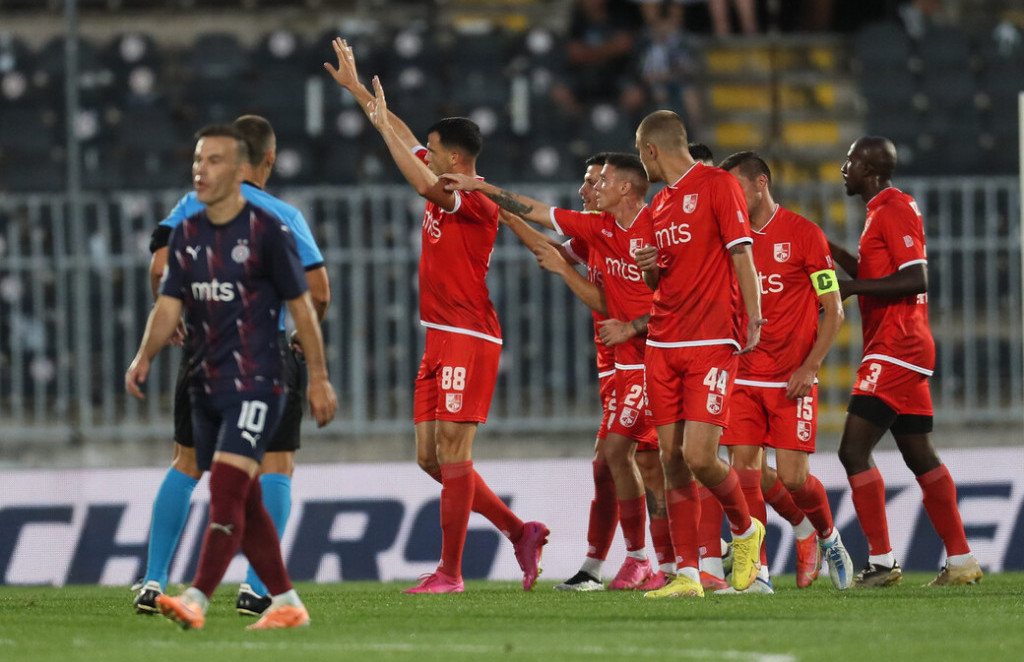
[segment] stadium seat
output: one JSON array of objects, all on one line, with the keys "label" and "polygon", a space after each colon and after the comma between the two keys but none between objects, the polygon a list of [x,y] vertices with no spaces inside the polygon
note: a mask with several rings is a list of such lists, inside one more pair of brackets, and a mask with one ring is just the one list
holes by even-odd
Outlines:
[{"label": "stadium seat", "polygon": [[913,53],[911,40],[900,24],[892,21],[884,21],[871,24],[860,30],[854,38],[854,60],[861,73],[867,75],[893,68],[910,68]]},{"label": "stadium seat", "polygon": [[289,75],[304,78],[307,53],[303,42],[299,34],[290,30],[279,28],[268,33],[264,36],[250,54],[251,64],[257,74],[263,76],[280,76]]},{"label": "stadium seat", "polygon": [[919,41],[917,45],[917,52],[923,71],[958,69],[970,69],[973,56],[971,45],[965,33],[958,27],[954,25],[931,25]]},{"label": "stadium seat", "polygon": [[211,32],[199,34],[187,52],[185,63],[195,77],[207,79],[236,79],[248,70],[249,65],[247,53],[234,34],[227,33]]},{"label": "stadium seat", "polygon": [[0,108],[0,148],[38,154],[45,154],[59,142],[63,127],[59,123],[57,114],[48,115],[40,113],[38,108],[28,107]]}]

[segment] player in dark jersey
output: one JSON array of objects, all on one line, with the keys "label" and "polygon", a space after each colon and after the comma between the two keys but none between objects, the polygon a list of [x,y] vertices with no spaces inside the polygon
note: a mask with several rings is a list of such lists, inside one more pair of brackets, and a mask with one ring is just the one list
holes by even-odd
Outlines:
[{"label": "player in dark jersey", "polygon": [[[170,563],[187,520],[191,495],[202,473],[197,467],[191,425],[191,411],[186,377],[191,356],[183,351],[176,387],[174,406],[174,452],[171,464],[153,503],[146,573],[133,603],[138,614],[154,614],[157,610],[155,600],[167,583]],[[260,116],[246,115],[235,120],[234,125],[244,136],[249,147],[249,169],[241,188],[244,197],[258,206],[269,208],[286,223],[296,241],[315,309],[322,321],[330,301],[329,280],[322,255],[301,212],[263,190],[271,174],[276,158],[276,138],[269,122]],[[282,419],[262,461],[260,480],[265,504],[275,524],[279,537],[283,536],[291,505],[291,480],[294,468],[294,455],[299,446],[306,378],[301,348],[288,343],[282,316],[279,338],[283,354],[288,394]],[[155,299],[167,261],[167,243],[173,229],[186,219],[204,208],[194,191],[183,197],[152,233],[150,280]],[[270,603],[266,588],[250,566],[245,580],[240,586],[235,608],[241,615],[259,616]],[[174,344],[181,344],[181,334],[175,334]]]},{"label": "player in dark jersey", "polygon": [[395,163],[419,195],[425,199],[419,266],[419,321],[426,329],[426,346],[416,379],[413,420],[416,432],[417,460],[423,471],[442,484],[440,514],[442,533],[441,561],[436,570],[405,593],[462,593],[461,559],[471,510],[486,516],[513,544],[516,558],[523,571],[523,590],[531,590],[539,574],[542,550],[550,532],[541,522],[524,522],[499,499],[473,467],[472,446],[478,425],[486,421],[497,377],[502,339],[496,311],[490,299],[486,279],[498,225],[498,206],[482,195],[446,192],[437,177],[444,172],[457,172],[476,176],[476,159],[483,146],[478,125],[465,118],[444,118],[429,128],[426,146],[420,145],[406,124],[388,110],[380,80],[373,78],[374,95],[359,80],[352,51],[345,41],[337,38],[333,44],[338,67],[323,63],[335,82],[352,93],[384,140]]},{"label": "player in dark jersey", "polygon": [[867,205],[867,214],[856,257],[830,241],[833,260],[853,278],[839,282],[842,297],[857,294],[863,329],[863,358],[856,377],[838,454],[850,481],[856,514],[870,546],[867,565],[855,580],[856,587],[889,587],[903,580],[889,541],[884,481],[872,459],[872,451],[887,431],[891,432],[905,462],[921,486],[925,511],[944,544],[947,557],[944,567],[930,585],[955,585],[976,583],[983,573],[968,545],[958,507],[955,483],[931,442],[933,411],[928,379],[934,370],[935,346],[928,322],[927,305],[928,276],[923,220],[915,200],[893,186],[892,177],[897,161],[896,149],[890,140],[880,137],[862,137],[852,145],[842,169],[847,195],[860,197]]},{"label": "player in dark jersey", "polygon": [[327,375],[321,334],[293,237],[279,217],[243,198],[241,189],[249,147],[241,133],[231,125],[214,125],[199,131],[193,164],[193,178],[198,200],[207,206],[173,230],[168,248],[169,259],[157,301],[151,313],[138,351],[125,376],[126,391],[139,399],[153,359],[173,334],[184,312],[187,350],[192,358],[187,374],[198,468],[211,471],[209,522],[204,537],[198,570],[191,587],[178,597],[159,595],[156,600],[160,612],[186,629],[203,628],[209,600],[238,549],[242,549],[273,595],[272,603],[251,629],[294,627],[309,623],[309,615],[293,588],[284,565],[276,529],[263,503],[260,483],[255,477],[264,452],[280,420],[286,394],[278,336],[278,321],[283,304],[290,310],[309,365],[309,400],[313,415],[321,427],[332,419],[338,404]]}]

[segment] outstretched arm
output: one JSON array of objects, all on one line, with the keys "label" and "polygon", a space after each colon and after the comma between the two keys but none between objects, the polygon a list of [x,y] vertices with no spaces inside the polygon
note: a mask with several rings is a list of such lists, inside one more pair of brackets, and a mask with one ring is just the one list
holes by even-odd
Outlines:
[{"label": "outstretched arm", "polygon": [[578,298],[591,309],[604,315],[608,314],[607,305],[604,290],[584,277],[570,264],[566,261],[557,247],[547,243],[535,245],[533,251],[537,258],[539,266],[544,269],[561,276],[564,281]]},{"label": "outstretched arm", "polygon": [[859,279],[839,281],[841,296],[845,298],[851,295],[865,295],[889,299],[901,298],[913,295],[926,293],[928,289],[927,266],[923,262],[908,266],[882,278],[874,279]]},{"label": "outstretched arm", "polygon": [[463,174],[451,173],[445,173],[440,177],[448,191],[479,191],[491,199],[502,208],[529,221],[550,229],[556,229],[550,217],[551,207],[543,203],[523,195],[512,193],[484,181]]},{"label": "outstretched arm", "polygon": [[[332,43],[338,64],[336,68],[328,62],[323,63],[325,68],[336,82],[352,94],[363,111],[369,118],[370,112],[368,104],[374,100],[374,95],[360,82],[352,49],[343,38],[335,38]],[[415,136],[404,122],[393,113],[390,113],[390,122],[395,131],[398,140],[410,150],[419,144]]]},{"label": "outstretched arm", "polygon": [[828,240],[829,247],[833,261],[845,271],[853,279],[857,278],[858,266],[857,258],[844,248]]}]

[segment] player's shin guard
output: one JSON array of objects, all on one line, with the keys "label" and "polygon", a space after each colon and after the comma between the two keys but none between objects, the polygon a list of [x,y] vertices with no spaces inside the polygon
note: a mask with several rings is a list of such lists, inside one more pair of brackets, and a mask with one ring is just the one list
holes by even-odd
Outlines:
[{"label": "player's shin guard", "polygon": [[666,489],[666,499],[669,517],[669,523],[677,568],[690,567],[699,569],[698,526],[701,515],[700,510],[701,506],[697,493],[697,483],[693,480],[687,487]]},{"label": "player's shin guard", "polygon": [[[740,487],[747,504],[749,516],[757,519],[763,523],[766,522],[766,507],[760,484],[761,480],[761,469],[750,470],[746,469],[740,469],[735,471],[738,475]],[[762,541],[760,556],[762,565],[767,565],[766,546]]]},{"label": "player's shin guard", "polygon": [[190,498],[198,481],[172,467],[168,470],[153,503],[146,572],[144,582],[157,581],[162,588],[166,586],[170,564],[186,523],[190,507]]},{"label": "player's shin guard", "polygon": [[885,488],[883,479],[877,467],[847,477],[852,489],[852,499],[860,525],[869,543],[869,554],[875,556],[887,554],[892,551],[889,536],[885,503]]},{"label": "player's shin guard", "polygon": [[615,492],[614,481],[608,464],[602,461],[593,460],[594,496],[591,505],[587,534],[588,548],[587,557],[604,560],[612,543],[619,518],[618,503]]},{"label": "player's shin guard", "polygon": [[750,514],[745,497],[741,488],[738,473],[730,466],[727,478],[717,485],[707,487],[721,504],[724,512],[729,521],[731,531],[735,534],[740,534],[749,530],[751,525]]},{"label": "player's shin guard", "polygon": [[721,537],[724,514],[721,505],[711,492],[705,486],[699,486],[698,491],[698,496],[700,507],[700,516],[698,528],[698,538],[700,557],[705,558],[721,558]]},{"label": "player's shin guard", "polygon": [[244,537],[246,502],[252,481],[248,473],[238,468],[222,462],[214,462],[210,474],[210,503],[209,520],[204,537],[197,572],[192,585],[209,598],[221,581],[228,566],[238,550]]},{"label": "player's shin guard", "polygon": [[475,486],[475,474],[472,461],[444,464],[441,467],[443,483],[440,508],[440,520],[442,532],[442,548],[441,561],[437,568],[447,576],[457,578],[461,577],[461,563]]},{"label": "player's shin guard", "polygon": [[245,531],[241,546],[253,569],[258,576],[265,579],[266,586],[258,594],[263,595],[269,590],[270,595],[280,595],[290,590],[292,586],[281,555],[280,542],[275,525],[264,504],[260,480],[253,480],[245,506]]},{"label": "player's shin guard", "polygon": [[633,499],[624,499],[618,501],[620,520],[627,551],[636,551],[644,548],[646,539],[646,497],[642,495]]},{"label": "player's shin guard", "polygon": [[944,464],[916,478],[923,492],[923,505],[936,531],[943,541],[948,557],[970,553],[958,507],[955,484],[946,466]]},{"label": "player's shin guard", "polygon": [[472,502],[472,510],[484,516],[504,535],[510,540],[515,541],[523,534],[524,524],[511,510],[489,487],[481,476],[474,471],[474,490]]},{"label": "player's shin guard", "polygon": [[[289,517],[291,506],[291,478],[284,474],[270,473],[261,475],[258,480],[263,496],[263,503],[273,523],[278,539],[282,538]],[[263,596],[268,594],[267,586],[262,581],[252,564],[249,565],[245,581],[256,595]]]},{"label": "player's shin guard", "polygon": [[809,474],[803,486],[791,493],[793,501],[796,505],[808,519],[814,527],[819,537],[826,538],[833,530],[833,519],[825,488],[815,476]]},{"label": "player's shin guard", "polygon": [[782,517],[793,526],[795,527],[801,523],[806,513],[803,509],[796,504],[793,496],[780,480],[777,477],[771,488],[764,495],[764,501],[769,505]]}]

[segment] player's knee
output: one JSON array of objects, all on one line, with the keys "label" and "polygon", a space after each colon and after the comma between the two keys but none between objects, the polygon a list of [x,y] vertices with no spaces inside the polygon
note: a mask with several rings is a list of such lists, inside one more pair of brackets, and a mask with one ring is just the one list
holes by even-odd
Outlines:
[{"label": "player's knee", "polygon": [[176,453],[171,466],[178,471],[197,480],[202,477],[202,472],[198,467],[194,449],[183,447],[180,452]]},{"label": "player's knee", "polygon": [[429,475],[433,475],[440,472],[440,464],[436,456],[423,454],[417,456],[417,463],[422,470]]},{"label": "player's knee", "polygon": [[849,476],[866,470],[870,468],[869,464],[870,450],[863,448],[856,444],[852,443],[841,443],[838,453],[838,458]]},{"label": "player's knee", "polygon": [[802,470],[798,469],[784,472],[779,470],[778,477],[783,485],[788,491],[793,492],[797,491],[803,487],[807,480],[809,472],[805,469]]}]

